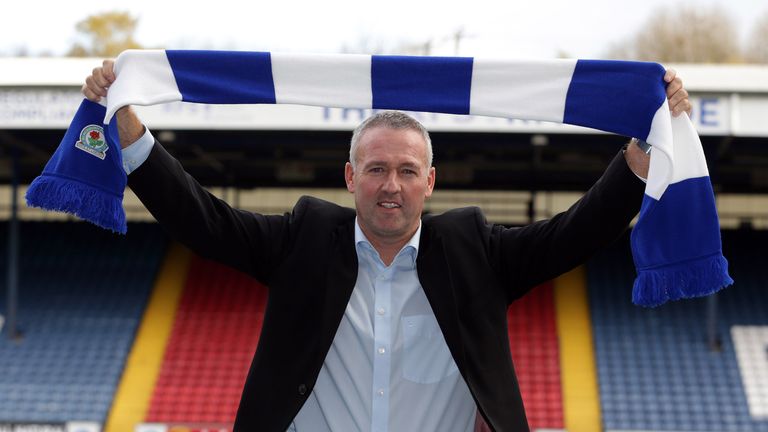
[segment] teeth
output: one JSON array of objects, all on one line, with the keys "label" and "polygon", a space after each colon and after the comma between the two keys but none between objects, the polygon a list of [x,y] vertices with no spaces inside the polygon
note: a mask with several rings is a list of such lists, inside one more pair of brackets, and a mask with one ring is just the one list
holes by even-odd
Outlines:
[{"label": "teeth", "polygon": [[387,202],[382,202],[384,203],[380,203],[381,206],[387,208],[395,208],[400,207],[399,204]]}]

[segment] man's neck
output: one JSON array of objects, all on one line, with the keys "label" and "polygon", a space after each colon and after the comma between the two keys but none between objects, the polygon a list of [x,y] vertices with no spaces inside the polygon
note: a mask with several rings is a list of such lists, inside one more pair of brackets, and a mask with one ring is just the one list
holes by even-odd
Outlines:
[{"label": "man's neck", "polygon": [[420,225],[418,225],[411,230],[408,234],[398,238],[383,238],[373,235],[364,226],[359,225],[361,230],[365,237],[378,254],[383,263],[387,266],[391,265],[398,253],[411,240],[418,230]]}]

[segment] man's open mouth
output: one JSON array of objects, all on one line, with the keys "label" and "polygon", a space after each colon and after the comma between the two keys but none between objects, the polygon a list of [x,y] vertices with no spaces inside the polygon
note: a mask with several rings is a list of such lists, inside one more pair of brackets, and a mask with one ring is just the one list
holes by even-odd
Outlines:
[{"label": "man's open mouth", "polygon": [[396,208],[400,208],[401,206],[400,204],[393,202],[378,202],[378,205],[385,208],[390,209]]}]

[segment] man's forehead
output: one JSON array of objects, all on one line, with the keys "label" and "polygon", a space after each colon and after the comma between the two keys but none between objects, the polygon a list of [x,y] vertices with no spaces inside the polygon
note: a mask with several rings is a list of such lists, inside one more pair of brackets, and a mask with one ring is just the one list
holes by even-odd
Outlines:
[{"label": "man's forehead", "polygon": [[388,158],[369,158],[363,161],[363,166],[375,166],[379,165],[384,166],[393,166],[415,168],[419,168],[423,166],[420,160],[412,157],[404,157],[404,155],[394,153]]},{"label": "man's forehead", "polygon": [[415,151],[421,153],[426,153],[426,142],[423,137],[419,132],[412,129],[395,129],[382,126],[378,126],[365,132],[361,137],[359,141],[360,149],[364,150],[370,147],[375,147],[379,150],[387,151],[389,147],[398,144],[406,144]]},{"label": "man's forehead", "polygon": [[410,146],[406,149],[400,148],[393,148],[396,146],[389,146],[385,143],[372,144],[368,147],[361,147],[358,159],[359,162],[366,166],[371,165],[404,166],[423,166],[426,162],[426,152],[414,146]]},{"label": "man's forehead", "polygon": [[367,137],[383,133],[392,134],[400,134],[404,136],[411,134],[415,134],[414,138],[415,137],[419,137],[421,141],[425,141],[422,135],[418,130],[411,128],[400,128],[392,127],[385,124],[370,127],[363,132],[361,136],[361,142]]}]

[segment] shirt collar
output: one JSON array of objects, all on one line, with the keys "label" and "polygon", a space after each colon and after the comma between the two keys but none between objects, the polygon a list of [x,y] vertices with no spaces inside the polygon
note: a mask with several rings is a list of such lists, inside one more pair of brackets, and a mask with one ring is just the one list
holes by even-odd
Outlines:
[{"label": "shirt collar", "polygon": [[[410,253],[411,263],[415,265],[416,260],[420,243],[420,237],[422,225],[421,224],[421,220],[419,220],[419,224],[417,229],[413,236],[409,240],[398,253],[396,257],[403,253]],[[375,251],[375,250],[363,232],[359,224],[357,216],[355,219],[355,245],[367,245],[371,250]]]}]

